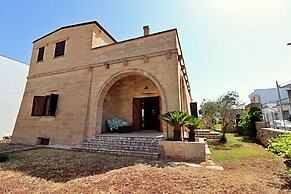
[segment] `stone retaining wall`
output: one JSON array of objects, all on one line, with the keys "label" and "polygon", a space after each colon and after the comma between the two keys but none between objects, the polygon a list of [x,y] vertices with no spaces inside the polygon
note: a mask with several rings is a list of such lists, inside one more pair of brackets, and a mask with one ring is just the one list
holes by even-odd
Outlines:
[{"label": "stone retaining wall", "polygon": [[265,146],[269,145],[268,144],[268,140],[270,140],[270,139],[278,136],[278,135],[287,133],[291,133],[291,131],[286,131],[281,129],[265,128],[264,129],[264,124],[261,122],[257,122],[256,125],[257,132],[256,135],[257,140],[258,140]]},{"label": "stone retaining wall", "polygon": [[181,161],[185,161],[204,162],[206,161],[206,143],[203,138],[199,138],[197,142],[189,142],[175,141],[171,141],[163,140],[159,141],[159,150],[161,157],[166,158],[173,159]]}]

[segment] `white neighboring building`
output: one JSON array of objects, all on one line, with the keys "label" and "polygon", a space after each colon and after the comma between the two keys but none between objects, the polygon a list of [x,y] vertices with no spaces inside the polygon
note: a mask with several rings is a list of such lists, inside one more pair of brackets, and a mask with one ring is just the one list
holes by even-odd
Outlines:
[{"label": "white neighboring building", "polygon": [[[259,104],[262,108],[264,122],[270,122],[274,120],[282,120],[282,117],[277,89],[278,88],[268,88],[266,89],[255,89],[254,92],[249,95],[250,100],[252,105],[253,104]],[[284,119],[289,120],[290,120],[290,113],[291,115],[290,106],[290,101],[288,97],[288,90],[291,90],[290,89],[286,87],[282,87],[281,89],[280,87],[280,93],[282,101],[283,107]]]},{"label": "white neighboring building", "polygon": [[[251,103],[259,103],[263,105],[270,103],[276,103],[279,99],[278,95],[277,88],[268,88],[266,89],[254,89],[254,93],[253,91],[249,96]],[[287,90],[289,89],[285,88],[280,88],[280,92],[281,96],[282,99],[287,98],[288,98],[288,94]]]},{"label": "white neighboring building", "polygon": [[28,65],[20,62],[0,55],[0,111],[0,139],[6,135],[11,135],[13,130],[16,119],[19,109],[23,94],[28,73],[29,67]]}]

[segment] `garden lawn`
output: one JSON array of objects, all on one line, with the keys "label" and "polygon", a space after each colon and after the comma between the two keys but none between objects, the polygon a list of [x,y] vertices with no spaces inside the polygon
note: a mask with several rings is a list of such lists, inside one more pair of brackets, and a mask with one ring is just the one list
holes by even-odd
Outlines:
[{"label": "garden lawn", "polygon": [[247,160],[251,160],[258,157],[259,158],[270,158],[270,159],[275,156],[274,155],[268,152],[261,146],[247,139],[243,139],[242,137],[237,136],[234,134],[230,133],[226,134],[228,142],[224,144],[221,144],[217,141],[213,141],[209,142],[209,146],[211,151],[211,158],[216,162],[225,162],[236,161]]},{"label": "garden lawn", "polygon": [[[224,166],[225,171],[219,171],[205,168],[203,163],[201,167],[181,166],[174,166],[166,161],[159,161],[149,160],[133,157],[116,156],[93,153],[71,151],[51,149],[39,149],[10,154],[10,160],[4,163],[0,163],[0,193],[69,193],[161,193],[261,193],[288,193],[290,188],[290,181],[286,172],[286,168],[281,159],[271,154],[269,154],[262,148],[251,143],[243,142],[233,136],[228,138],[234,140],[225,145],[224,148],[233,148],[221,150],[218,146],[211,145],[214,161]],[[239,150],[245,147],[246,151],[239,151],[243,156],[234,156],[232,149]],[[261,151],[247,151],[248,149],[253,147]],[[236,147],[231,145],[242,143],[242,146]],[[226,159],[222,157],[223,153],[228,155]]]}]

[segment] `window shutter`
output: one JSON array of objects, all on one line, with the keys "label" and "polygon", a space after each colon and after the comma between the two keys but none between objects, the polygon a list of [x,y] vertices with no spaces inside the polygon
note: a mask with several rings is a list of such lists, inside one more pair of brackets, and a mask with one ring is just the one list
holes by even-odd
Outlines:
[{"label": "window shutter", "polygon": [[49,96],[46,96],[45,111],[44,116],[50,116],[51,108],[51,95],[47,95]]},{"label": "window shutter", "polygon": [[55,116],[57,105],[59,95],[57,94],[51,94],[50,105],[50,116]]},{"label": "window shutter", "polygon": [[46,97],[44,96],[34,96],[33,103],[32,111],[31,116],[43,116],[44,114],[45,109]]}]

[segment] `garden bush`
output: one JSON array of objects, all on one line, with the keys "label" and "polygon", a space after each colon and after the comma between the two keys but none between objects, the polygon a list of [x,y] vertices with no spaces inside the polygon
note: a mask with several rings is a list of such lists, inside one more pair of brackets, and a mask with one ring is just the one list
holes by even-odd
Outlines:
[{"label": "garden bush", "polygon": [[251,108],[244,112],[240,117],[240,119],[238,123],[238,134],[242,136],[247,136],[251,138],[255,138],[256,136],[256,122],[261,121],[262,115],[262,110],[258,108],[254,107],[251,107]]},{"label": "garden bush", "polygon": [[268,146],[268,150],[273,153],[277,154],[287,159],[287,161],[291,162],[291,133],[287,134],[284,134],[280,135],[276,138],[271,138],[273,139],[269,140]]},{"label": "garden bush", "polygon": [[0,153],[0,162],[4,162],[8,160],[9,158],[8,154],[4,153]]}]

